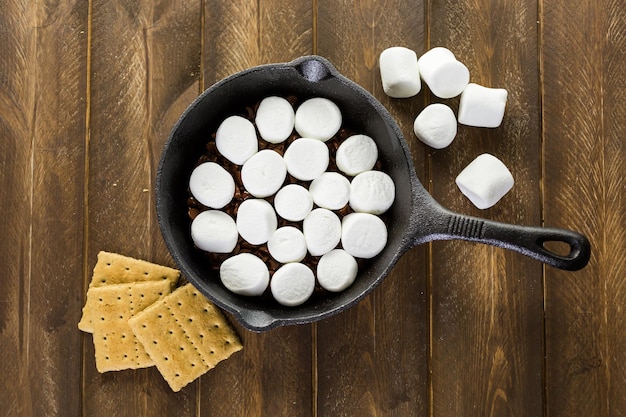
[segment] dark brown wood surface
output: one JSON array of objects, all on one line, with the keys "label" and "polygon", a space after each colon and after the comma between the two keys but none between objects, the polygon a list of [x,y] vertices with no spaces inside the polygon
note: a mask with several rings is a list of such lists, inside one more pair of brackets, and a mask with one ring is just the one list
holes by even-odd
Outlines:
[{"label": "dark brown wood surface", "polygon": [[[0,227],[0,417],[77,416],[358,416],[550,416],[626,416],[626,211],[624,173],[626,125],[626,6],[619,0],[423,1],[272,0],[87,1],[0,0],[0,212]],[[510,223],[567,228],[583,232],[592,242],[590,265],[578,272],[563,272],[507,250],[466,242],[433,242],[409,250],[379,287],[355,307],[325,321],[253,334],[234,322],[245,348],[178,393],[173,393],[154,368],[99,374],[96,369],[91,335],[79,332],[77,325],[97,253],[104,249],[174,267],[157,227],[153,190],[155,173],[163,143],[179,115],[200,92],[228,74],[259,64],[288,61],[307,54],[320,54],[379,99],[397,120],[409,144],[419,179],[439,202],[454,211]],[[411,131],[414,118],[427,103],[440,101],[426,89],[413,99],[390,99],[383,93],[378,65],[379,52],[390,46],[407,46],[420,54],[435,46],[447,46],[470,70],[473,82],[509,90],[504,122],[497,130],[460,126],[456,140],[447,149],[435,150],[422,144]],[[453,180],[463,167],[483,151],[499,156],[514,174],[515,186],[495,207],[478,211],[458,190]],[[459,98],[445,101],[456,111]]]}]

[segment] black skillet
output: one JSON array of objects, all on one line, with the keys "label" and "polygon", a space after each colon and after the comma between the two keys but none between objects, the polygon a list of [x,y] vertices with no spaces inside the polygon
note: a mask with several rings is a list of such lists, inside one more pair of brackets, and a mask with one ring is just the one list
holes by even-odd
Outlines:
[{"label": "black skillet", "polygon": [[[400,129],[386,109],[368,92],[342,75],[326,60],[318,56],[305,56],[288,63],[265,65],[243,71],[226,78],[206,90],[189,106],[173,129],[163,150],[156,178],[156,206],[159,224],[166,244],[175,262],[185,277],[214,303],[233,314],[246,328],[255,331],[265,331],[280,325],[309,323],[334,315],[354,305],[370,292],[391,270],[402,254],[412,247],[429,241],[459,239],[488,244],[513,250],[557,268],[576,271],[586,265],[590,256],[590,245],[585,236],[570,230],[512,225],[456,214],[440,206],[422,186],[415,173],[411,156]],[[329,98],[339,106],[344,117],[344,125],[356,132],[367,134],[376,140],[384,170],[394,179],[397,197],[389,213],[388,242],[385,248],[358,276],[354,284],[343,292],[315,297],[298,307],[284,307],[262,298],[238,296],[225,289],[207,264],[205,255],[194,248],[189,232],[190,222],[187,213],[187,185],[190,174],[212,133],[223,119],[230,115],[242,113],[243,104],[252,104],[270,95],[296,95],[300,100],[316,96]],[[547,248],[545,244],[553,241],[569,244],[569,254],[561,255]]]}]

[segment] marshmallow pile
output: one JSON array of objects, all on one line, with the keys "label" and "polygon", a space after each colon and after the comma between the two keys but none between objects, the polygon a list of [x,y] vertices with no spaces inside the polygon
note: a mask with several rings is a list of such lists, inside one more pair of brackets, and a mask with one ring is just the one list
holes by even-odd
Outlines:
[{"label": "marshmallow pile", "polygon": [[274,96],[263,99],[249,118],[233,115],[222,121],[215,133],[213,160],[201,160],[192,172],[189,181],[189,192],[202,209],[192,215],[191,236],[197,248],[223,257],[219,269],[220,279],[226,288],[239,295],[260,296],[269,293],[279,303],[286,306],[296,306],[308,301],[317,287],[332,292],[343,291],[353,283],[357,275],[360,260],[373,258],[383,250],[387,242],[387,226],[380,216],[390,208],[395,198],[395,186],[391,177],[377,168],[378,150],[374,139],[362,134],[339,135],[343,119],[339,107],[330,100],[320,97],[309,98],[297,107],[285,98]]},{"label": "marshmallow pile", "polygon": [[[503,120],[508,93],[506,89],[488,87],[470,82],[470,74],[468,69],[449,49],[442,47],[432,48],[419,57],[410,49],[398,46],[386,49],[380,54],[379,61],[381,80],[384,92],[392,98],[408,98],[417,95],[421,90],[421,82],[425,83],[433,95],[442,99],[448,99],[460,96],[457,117],[448,105],[441,103],[433,103],[424,108],[416,117],[413,128],[416,136],[425,144],[436,149],[443,149],[452,143],[457,133],[457,123],[474,127],[494,128],[499,127]],[[491,155],[485,154],[479,156],[466,167],[456,179],[456,183],[463,194],[478,208],[485,209],[494,205],[513,187],[513,177],[502,161]]]}]

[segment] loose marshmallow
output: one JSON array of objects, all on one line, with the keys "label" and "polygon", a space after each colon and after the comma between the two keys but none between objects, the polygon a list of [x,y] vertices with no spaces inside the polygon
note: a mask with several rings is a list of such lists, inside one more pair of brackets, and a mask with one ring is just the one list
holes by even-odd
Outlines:
[{"label": "loose marshmallow", "polygon": [[270,203],[262,199],[249,199],[242,202],[239,207],[237,213],[236,222],[237,230],[244,240],[253,245],[265,244],[277,228],[277,218],[274,209]]},{"label": "loose marshmallow", "polygon": [[307,250],[306,241],[303,233],[295,227],[291,226],[285,226],[277,229],[272,235],[267,244],[270,255],[277,261],[282,263],[299,262],[306,256]]},{"label": "loose marshmallow", "polygon": [[419,58],[418,63],[421,78],[428,86],[430,90],[435,96],[446,99],[458,96],[465,89],[469,82],[470,76],[468,68],[462,63],[457,60],[452,52],[446,48],[440,47],[435,47],[426,52]]},{"label": "loose marshmallow", "polygon": [[341,238],[341,221],[337,215],[328,209],[320,208],[316,208],[303,220],[303,231],[309,253],[314,256],[320,256],[330,251],[336,247]]},{"label": "loose marshmallow", "polygon": [[229,253],[233,251],[236,245],[239,236],[235,222],[228,214],[219,210],[208,210],[200,213],[195,217],[191,224],[191,236],[194,243],[199,249],[210,252],[217,253]]},{"label": "loose marshmallow", "polygon": [[407,98],[417,95],[421,89],[421,85],[417,55],[413,50],[403,47],[392,47],[384,50],[380,55],[379,64],[383,91],[389,96],[395,98]]},{"label": "loose marshmallow", "polygon": [[345,206],[348,202],[350,197],[350,181],[344,176],[336,172],[325,172],[311,182],[309,187],[309,191],[312,196],[314,203],[320,207],[332,210],[338,210]]},{"label": "loose marshmallow", "polygon": [[331,138],[337,133],[341,126],[342,120],[342,115],[340,110],[334,102],[325,98],[317,97],[305,101],[297,109],[295,115],[295,128],[300,136],[325,141]]},{"label": "loose marshmallow", "polygon": [[455,180],[457,185],[463,194],[479,209],[485,209],[493,206],[512,188],[514,181],[512,175],[504,163],[494,156],[486,153],[480,155],[461,171]]},{"label": "loose marshmallow", "polygon": [[366,171],[354,177],[351,183],[349,203],[354,211],[375,214],[382,214],[390,208],[395,199],[395,186],[391,177],[387,174],[381,171]]},{"label": "loose marshmallow", "polygon": [[309,299],[313,292],[315,287],[315,277],[310,268],[303,264],[299,263],[288,263],[279,268],[273,275],[270,284],[271,292],[276,301],[285,306],[295,306],[300,305]]},{"label": "loose marshmallow", "polygon": [[232,200],[235,190],[235,183],[231,174],[217,163],[211,162],[207,162],[199,165],[193,170],[189,180],[189,188],[191,193],[196,200],[207,207],[218,209],[222,208]]},{"label": "loose marshmallow", "polygon": [[241,177],[244,187],[249,193],[258,198],[263,198],[271,196],[279,190],[285,181],[287,171],[285,162],[281,155],[272,150],[266,149],[260,151],[249,158],[244,164],[241,171]]},{"label": "loose marshmallow", "polygon": [[339,146],[336,152],[336,162],[338,169],[350,176],[354,176],[362,172],[370,170],[373,168],[378,158],[378,149],[376,144],[372,138],[365,135],[360,134],[351,136],[343,141]]},{"label": "loose marshmallow", "polygon": [[269,270],[265,263],[258,257],[249,253],[241,253],[225,260],[220,267],[220,278],[224,286],[229,290],[234,293],[247,296],[258,296],[263,294],[269,284]]},{"label": "loose marshmallow", "polygon": [[471,82],[465,89],[461,95],[459,106],[458,119],[459,123],[470,126],[492,128],[498,127],[502,122],[505,110],[508,93],[506,89],[485,87]]},{"label": "loose marshmallow", "polygon": [[285,98],[274,96],[270,96],[261,101],[257,110],[256,115],[255,122],[260,135],[265,141],[276,144],[285,141],[291,134],[294,128],[295,113],[291,104]]},{"label": "loose marshmallow", "polygon": [[258,151],[258,141],[254,125],[248,120],[240,116],[230,116],[221,123],[216,132],[215,144],[220,154],[234,164],[241,165],[250,157]]},{"label": "loose marshmallow", "polygon": [[342,219],[342,229],[341,242],[344,250],[354,257],[369,259],[379,254],[385,246],[387,241],[387,229],[385,224],[378,216],[367,213],[350,213]]},{"label": "loose marshmallow", "polygon": [[440,103],[435,103],[429,105],[420,112],[414,122],[414,132],[419,139],[426,144],[436,149],[442,149],[451,144],[455,137],[457,132],[457,122],[454,113],[451,108],[444,104]]},{"label": "loose marshmallow", "polygon": [[316,276],[321,287],[329,291],[336,292],[342,291],[349,287],[354,281],[357,275],[358,269],[358,265],[356,259],[346,251],[341,249],[334,249],[321,257],[318,263]]},{"label": "loose marshmallow", "polygon": [[274,198],[274,204],[276,212],[285,220],[297,222],[298,221],[302,221],[311,211],[313,207],[313,200],[309,190],[297,184],[289,184],[280,189]]},{"label": "loose marshmallow", "polygon": [[308,138],[299,138],[290,144],[284,154],[284,158],[289,174],[301,181],[309,181],[314,179],[326,171],[329,163],[329,150],[327,145],[320,140]]}]

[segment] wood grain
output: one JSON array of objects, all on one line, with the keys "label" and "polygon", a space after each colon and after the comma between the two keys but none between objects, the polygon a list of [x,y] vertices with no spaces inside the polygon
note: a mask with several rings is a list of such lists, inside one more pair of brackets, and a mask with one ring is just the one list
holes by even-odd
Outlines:
[{"label": "wood grain", "polygon": [[0,199],[0,211],[5,219],[0,224],[0,232],[7,243],[0,246],[0,270],[4,279],[0,279],[0,348],[4,355],[0,363],[0,373],[3,377],[0,395],[3,416],[26,416],[34,414],[29,387],[31,378],[29,348],[32,341],[30,329],[31,245],[30,229],[32,213],[33,167],[33,133],[35,122],[35,101],[37,37],[35,29],[36,10],[28,9],[26,1],[4,2],[0,22],[0,53],[3,58],[0,62],[0,138],[0,183],[2,195]]},{"label": "wood grain", "polygon": [[622,2],[608,0],[558,3],[542,2],[542,57],[544,80],[544,183],[545,221],[547,225],[563,225],[580,230],[589,237],[592,247],[592,257],[589,265],[579,273],[567,274],[553,270],[546,270],[546,374],[547,412],[552,416],[581,415],[626,415],[626,388],[624,382],[626,355],[624,348],[626,325],[623,316],[626,293],[626,259],[623,255],[626,245],[626,230],[624,145],[626,112],[624,108],[626,77],[624,73],[626,38],[626,16]]},{"label": "wood grain", "polygon": [[[542,415],[542,398],[542,292],[541,265],[518,254],[487,246],[460,242],[434,242],[432,246],[432,362],[432,399],[433,415]],[[537,61],[537,3],[529,0],[518,2],[468,1],[451,1],[431,2],[429,18],[430,46],[446,46],[470,69],[471,81],[485,86],[506,88],[509,93],[503,125],[496,129],[472,128],[460,125],[455,141],[447,149],[431,152],[430,163],[433,196],[444,206],[463,213],[510,223],[540,225],[540,182],[539,85]],[[456,175],[482,152],[491,153],[502,160],[512,172],[516,183],[512,191],[492,208],[484,211],[477,210],[460,192],[454,182]],[[456,112],[459,103],[456,99],[446,101]]]},{"label": "wood grain", "polygon": [[[164,250],[154,213],[153,182],[158,157],[174,114],[181,112],[190,98],[189,91],[198,91],[201,8],[200,2],[109,2],[93,1],[91,14],[90,115],[88,206],[88,236],[87,261],[92,269],[99,250],[107,250],[150,261],[171,263]],[[175,397],[155,368],[137,371],[98,374],[94,365],[90,336],[86,336],[84,391],[84,413],[91,416],[106,415],[195,415],[197,383],[191,384]],[[187,99],[178,99],[183,94]]]},{"label": "wood grain", "polygon": [[[311,416],[313,394],[312,325],[291,326],[260,334],[248,331],[236,324],[245,348],[232,360],[227,361],[202,378],[200,405],[201,416]],[[247,68],[266,63],[290,61],[300,56],[312,53],[312,11],[310,2],[241,0],[228,2],[206,1],[205,5],[202,58],[203,72],[203,89],[208,87],[222,78]]]},{"label": "wood grain", "polygon": [[[332,416],[402,416],[425,415],[428,408],[427,372],[428,358],[428,336],[425,247],[414,249],[402,259],[376,290],[357,305],[337,316],[317,325],[318,397],[318,414]],[[378,66],[378,56],[387,47],[402,45],[421,52],[424,44],[423,7],[422,2],[385,1],[338,2],[319,0],[318,4],[317,53],[327,58],[344,74],[380,98],[399,123],[413,151],[419,175],[424,178],[423,149],[412,134],[412,123],[424,101],[422,95],[408,100],[392,100],[383,95]]]}]

